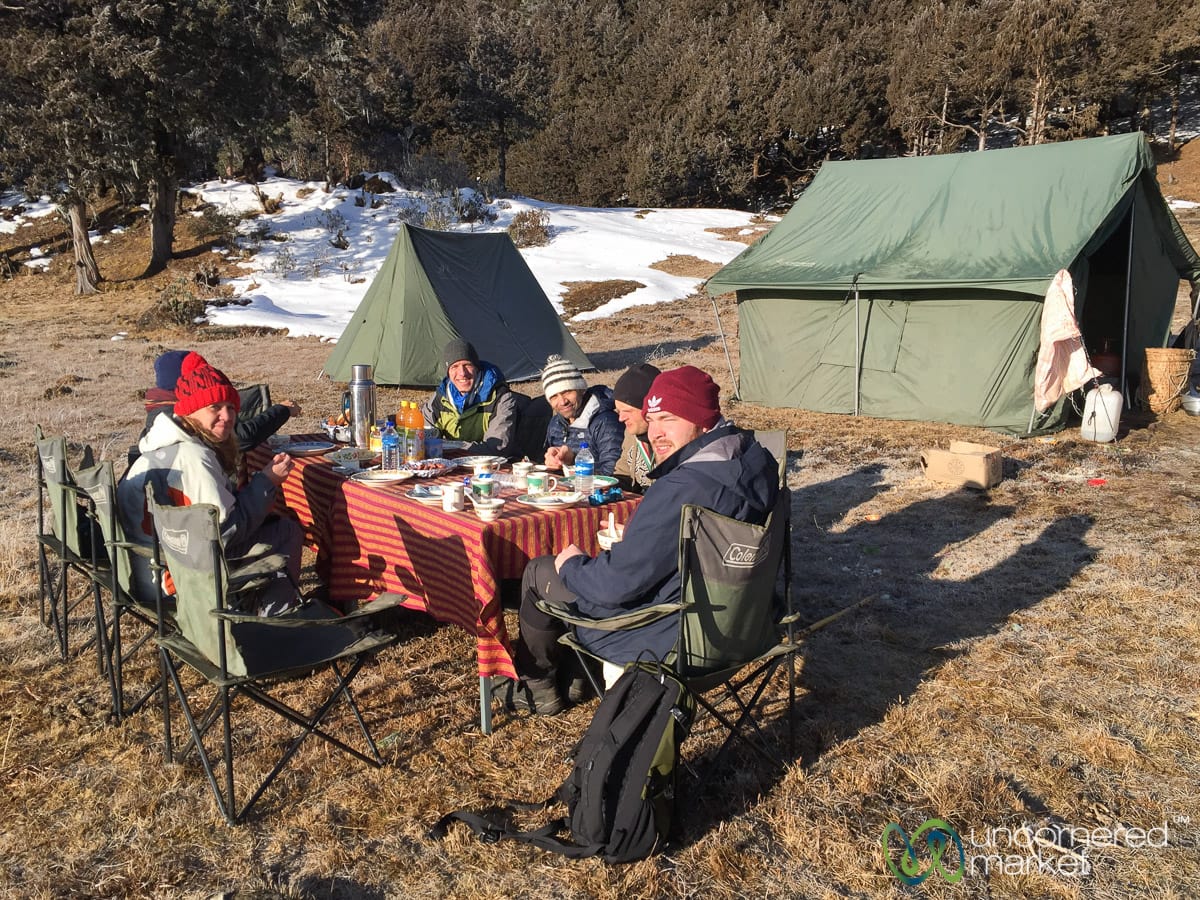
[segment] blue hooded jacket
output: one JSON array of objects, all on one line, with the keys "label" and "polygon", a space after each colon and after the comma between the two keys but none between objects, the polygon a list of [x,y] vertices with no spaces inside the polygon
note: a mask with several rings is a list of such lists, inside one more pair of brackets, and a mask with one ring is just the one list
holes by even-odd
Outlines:
[{"label": "blue hooded jacket", "polygon": [[583,398],[580,415],[574,422],[568,423],[562,415],[555,413],[548,426],[545,448],[566,445],[573,453],[577,453],[582,443],[587,440],[595,461],[595,475],[612,475],[619,458],[625,435],[625,429],[616,412],[611,388],[598,384],[588,389]]}]

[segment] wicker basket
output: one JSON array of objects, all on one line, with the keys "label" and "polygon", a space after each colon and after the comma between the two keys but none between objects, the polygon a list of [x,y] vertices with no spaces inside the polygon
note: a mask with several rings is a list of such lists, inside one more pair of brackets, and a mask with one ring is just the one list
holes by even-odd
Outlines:
[{"label": "wicker basket", "polygon": [[1192,363],[1196,356],[1196,351],[1189,349],[1163,348],[1146,348],[1139,399],[1155,414],[1161,415],[1179,408],[1181,394],[1187,390]]}]

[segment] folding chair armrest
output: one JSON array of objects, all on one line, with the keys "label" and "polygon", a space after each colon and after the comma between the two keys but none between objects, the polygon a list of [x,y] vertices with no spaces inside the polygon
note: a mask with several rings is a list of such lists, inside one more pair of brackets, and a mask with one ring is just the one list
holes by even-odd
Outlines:
[{"label": "folding chair armrest", "polygon": [[[402,605],[405,595],[388,593],[383,595],[359,609],[344,615],[339,614],[331,608],[317,602],[307,604],[282,615],[264,617],[229,609],[209,610],[210,615],[231,623],[252,622],[262,625],[285,628],[299,628],[322,627],[333,625],[343,625],[356,620],[367,619]],[[297,612],[317,610],[328,614],[313,617],[296,614]]]},{"label": "folding chair armrest", "polygon": [[281,554],[271,554],[256,558],[236,568],[230,568],[228,575],[228,587],[231,592],[238,592],[244,590],[253,582],[259,579],[270,578],[286,569],[287,557]]},{"label": "folding chair armrest", "polygon": [[342,616],[341,621],[370,618],[387,611],[402,607],[408,596],[389,592],[380,595],[375,599],[364,604],[358,608]]},{"label": "folding chair armrest", "polygon": [[572,625],[606,631],[619,631],[641,627],[683,610],[683,603],[669,603],[659,604],[603,618],[596,618],[584,615],[568,608],[548,603],[540,599],[535,601],[535,605],[542,611]]},{"label": "folding chair armrest", "polygon": [[120,549],[125,550],[149,560],[153,560],[153,552],[151,548],[140,544],[125,540],[113,540],[104,542],[106,546],[113,549]]}]

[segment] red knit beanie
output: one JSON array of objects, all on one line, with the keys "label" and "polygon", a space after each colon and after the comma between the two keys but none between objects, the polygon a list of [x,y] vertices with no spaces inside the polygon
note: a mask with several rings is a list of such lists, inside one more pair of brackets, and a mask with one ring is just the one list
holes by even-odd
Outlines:
[{"label": "red knit beanie", "polygon": [[683,366],[660,374],[655,378],[643,403],[642,410],[644,415],[662,412],[670,413],[706,429],[710,429],[720,420],[719,387],[708,374],[693,366]]},{"label": "red knit beanie", "polygon": [[236,410],[240,410],[240,396],[226,376],[197,353],[191,352],[183,359],[180,376],[175,388],[176,399],[174,413],[180,416],[185,416],[210,405],[220,403],[231,403]]}]

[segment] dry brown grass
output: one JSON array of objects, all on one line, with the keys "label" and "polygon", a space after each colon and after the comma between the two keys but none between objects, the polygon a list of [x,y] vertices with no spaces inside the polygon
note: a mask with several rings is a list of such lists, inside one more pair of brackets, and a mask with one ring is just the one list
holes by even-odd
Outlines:
[{"label": "dry brown grass", "polygon": [[672,254],[665,259],[651,264],[651,268],[676,276],[706,279],[710,277],[721,268],[722,264],[690,255]]},{"label": "dry brown grass", "polygon": [[611,279],[603,281],[574,281],[562,282],[566,290],[561,299],[564,315],[568,318],[577,314],[594,310],[606,303],[645,287],[644,283],[627,279]]},{"label": "dry brown grass", "polygon": [[[37,617],[32,438],[34,423],[118,459],[141,426],[140,398],[158,351],[203,342],[203,353],[239,381],[269,380],[275,395],[299,400],[308,422],[335,408],[342,386],[315,379],[329,346],[273,334],[139,332],[134,324],[165,280],[141,281],[138,230],[99,248],[100,263],[113,282],[96,298],[72,299],[65,261],[46,274],[0,283],[0,407],[5,410],[0,466],[0,892],[6,896],[303,897],[910,897],[885,867],[879,841],[888,821],[909,830],[937,815],[966,835],[1058,822],[1084,829],[1168,826],[1167,847],[1086,846],[1086,878],[1017,872],[969,875],[954,888],[933,877],[919,890],[931,897],[1070,898],[1200,895],[1195,796],[1200,777],[1199,610],[1194,545],[1200,514],[1196,476],[1200,422],[1176,412],[1157,422],[1135,415],[1115,446],[1090,445],[1069,431],[1045,441],[1012,441],[973,428],[862,419],[728,403],[728,412],[744,426],[789,428],[794,499],[794,591],[807,620],[815,620],[862,596],[877,595],[875,602],[810,638],[800,668],[796,750],[779,773],[742,754],[702,785],[690,779],[680,800],[681,839],[669,853],[624,868],[563,861],[514,844],[484,845],[457,829],[441,844],[426,840],[426,829],[442,812],[503,797],[541,799],[566,775],[565,756],[588,723],[590,704],[552,720],[504,719],[490,739],[478,734],[473,641],[459,630],[410,618],[403,641],[362,674],[358,694],[389,760],[375,771],[308,744],[250,824],[231,830],[220,821],[195,764],[163,765],[158,719],[149,710],[116,727],[106,720],[106,692],[91,654],[60,661]],[[732,385],[707,298],[696,297],[571,326],[607,384],[632,362],[693,363],[714,374],[728,398]],[[956,437],[1002,444],[1007,478],[989,494],[947,491],[921,478],[918,451]],[[288,732],[275,721],[246,707],[237,743],[259,771]],[[710,725],[689,738],[684,755],[701,766],[720,738]],[[736,313],[730,297],[718,305],[736,365]],[[777,683],[768,731],[787,753]],[[418,392],[384,390],[385,405]]]}]

